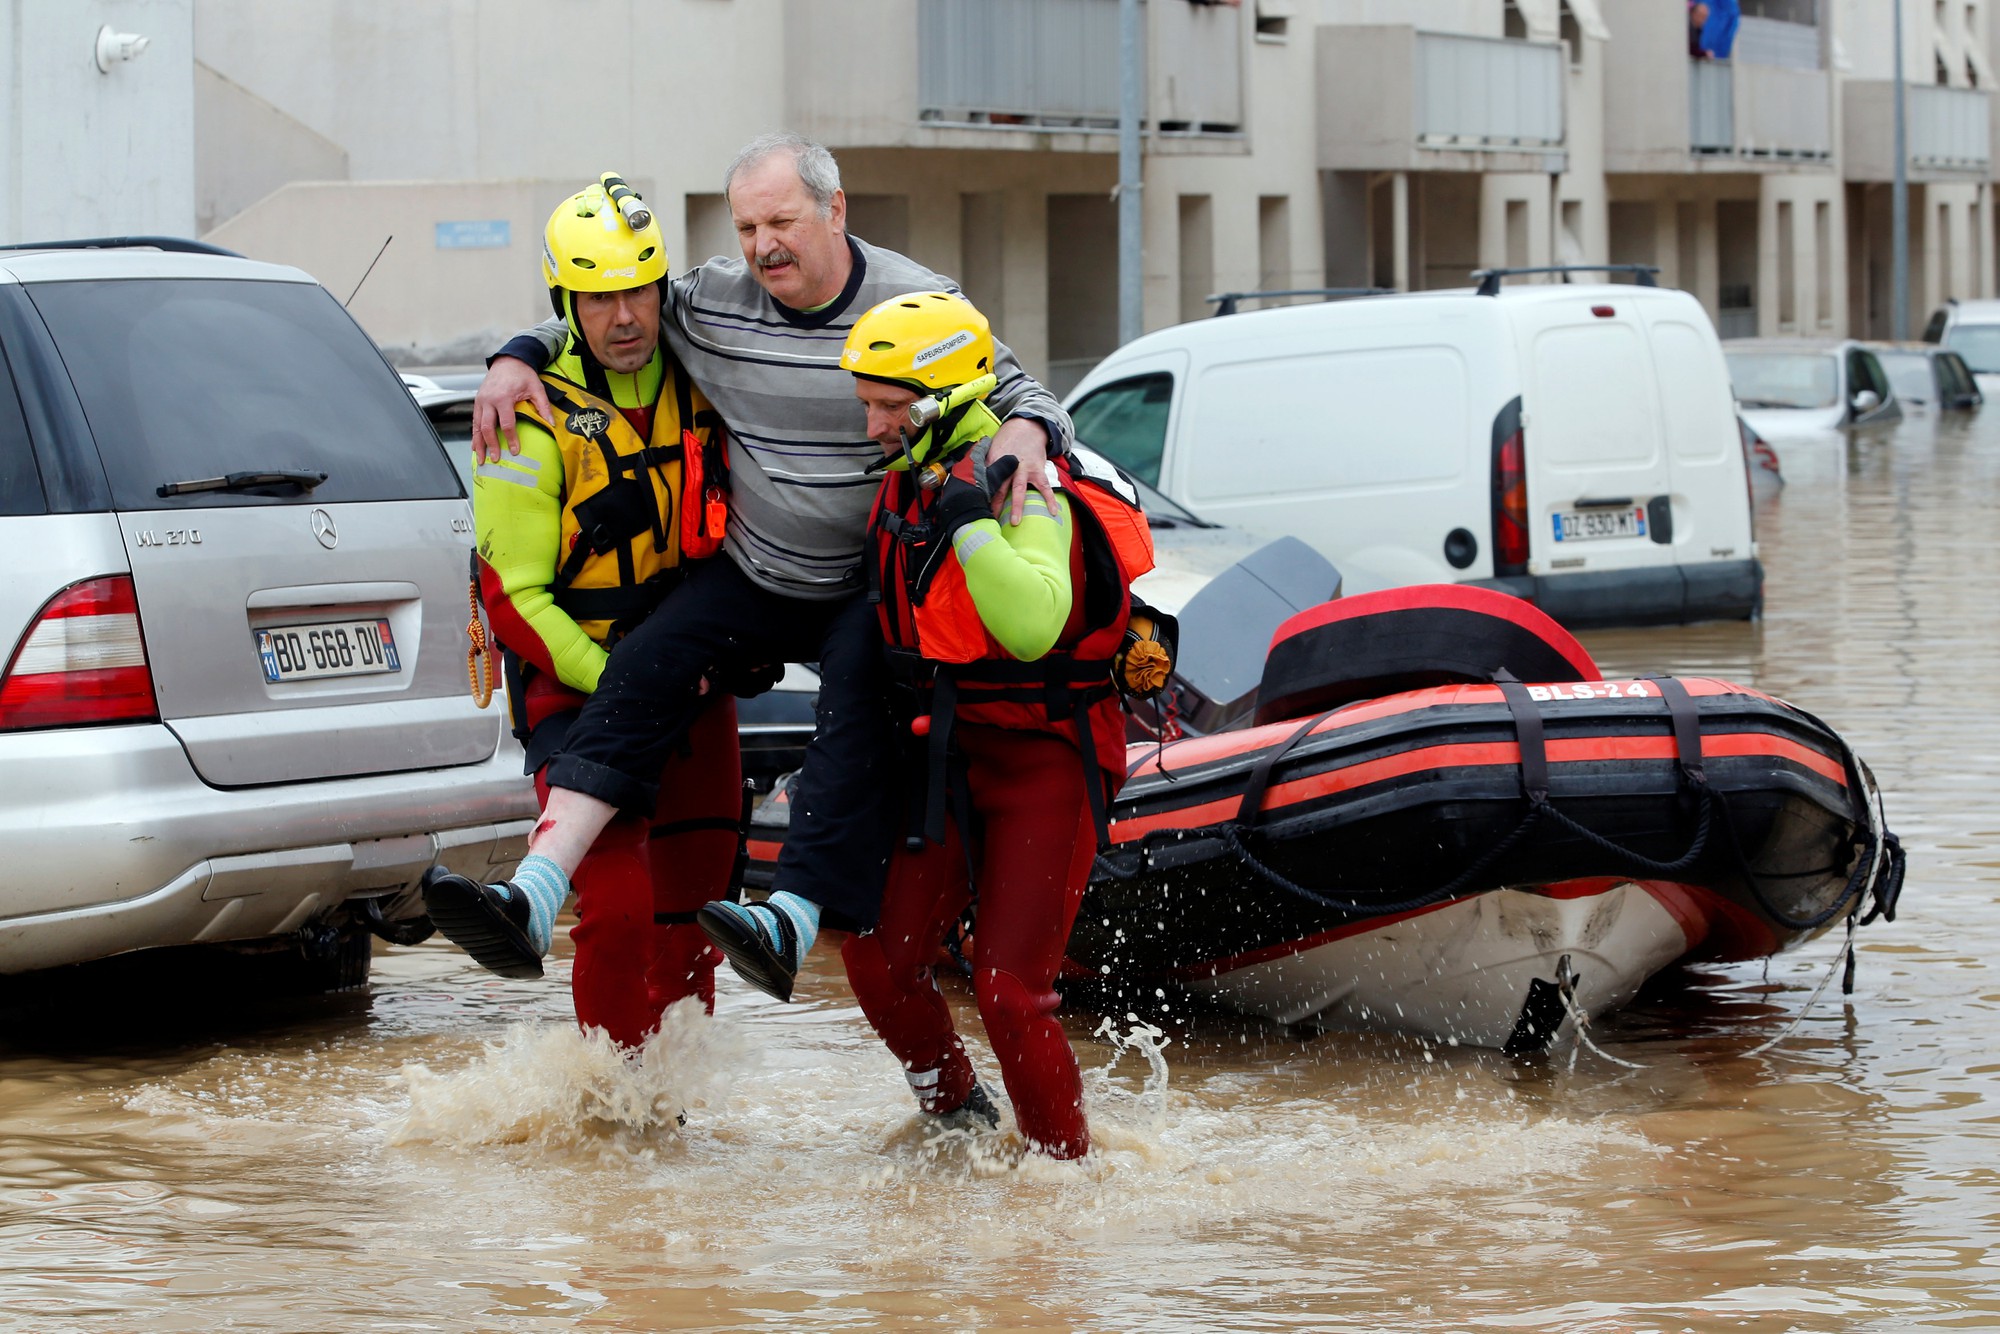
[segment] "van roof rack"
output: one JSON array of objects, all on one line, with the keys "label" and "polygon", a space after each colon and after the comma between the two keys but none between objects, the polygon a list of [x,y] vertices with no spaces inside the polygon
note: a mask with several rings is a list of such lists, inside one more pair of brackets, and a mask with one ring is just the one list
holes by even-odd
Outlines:
[{"label": "van roof rack", "polygon": [[1478,281],[1477,296],[1498,296],[1501,286],[1501,279],[1506,276],[1546,274],[1568,274],[1576,272],[1631,273],[1639,286],[1658,287],[1654,277],[1659,271],[1657,266],[1634,264],[1607,264],[1603,265],[1569,265],[1534,267],[1510,267],[1475,270],[1471,276]]},{"label": "van roof rack", "polygon": [[167,252],[202,254],[234,258],[244,258],[240,253],[202,241],[170,236],[122,236],[74,239],[32,243],[15,243],[0,245],[0,251],[105,249],[146,248]]},{"label": "van roof rack", "polygon": [[1233,292],[1210,295],[1205,298],[1205,303],[1218,305],[1213,315],[1217,317],[1236,314],[1238,302],[1253,299],[1311,296],[1327,300],[1365,296],[1392,294],[1397,289],[1382,287],[1333,287],[1323,288]]}]

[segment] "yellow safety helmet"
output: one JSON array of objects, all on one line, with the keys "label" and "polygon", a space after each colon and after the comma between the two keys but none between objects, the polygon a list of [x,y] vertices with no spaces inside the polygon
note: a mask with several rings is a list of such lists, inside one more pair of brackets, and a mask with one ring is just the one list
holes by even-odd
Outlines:
[{"label": "yellow safety helmet", "polygon": [[569,316],[561,292],[614,292],[639,288],[666,278],[669,270],[666,248],[656,219],[617,174],[607,173],[600,181],[559,204],[548,220],[544,235],[543,273],[558,313]]},{"label": "yellow safety helmet", "polygon": [[871,308],[852,327],[842,353],[842,367],[856,375],[900,385],[925,394],[961,386],[992,375],[995,347],[988,320],[964,297],[941,291],[923,291],[896,296]]}]

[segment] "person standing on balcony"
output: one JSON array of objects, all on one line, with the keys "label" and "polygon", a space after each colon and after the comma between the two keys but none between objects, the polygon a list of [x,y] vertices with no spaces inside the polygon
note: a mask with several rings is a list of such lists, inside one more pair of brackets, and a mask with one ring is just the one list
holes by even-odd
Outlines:
[{"label": "person standing on balcony", "polygon": [[[730,494],[724,559],[706,564],[617,646],[547,775],[550,790],[529,858],[558,890],[613,814],[654,810],[660,765],[702,710],[701,682],[719,669],[738,674],[785,662],[815,662],[820,676],[815,731],[793,789],[791,821],[768,902],[750,908],[752,926],[771,944],[775,967],[749,980],[784,1000],[822,921],[862,929],[874,924],[898,815],[880,631],[867,596],[863,551],[876,479],[867,466],[878,454],[839,358],[853,316],[895,293],[954,286],[909,258],[848,236],[837,164],[827,150],[796,135],[773,133],[740,150],[723,182],[743,255],[695,266],[667,286],[664,340],[712,399],[726,425]],[[996,343],[991,406],[1001,420],[991,454],[1019,462],[1014,484],[994,501],[1020,523],[1030,487],[1047,490],[1047,461],[1067,449],[1072,427],[1060,404]],[[561,324],[544,324],[505,345],[475,399],[475,446],[489,462],[499,457],[519,402],[546,413],[545,393],[532,367],[547,363],[565,335]]]},{"label": "person standing on balcony", "polygon": [[[543,270],[565,343],[543,375],[543,392],[556,411],[518,425],[519,456],[477,463],[473,484],[479,579],[495,634],[506,650],[509,706],[539,793],[547,800],[547,762],[602,679],[609,652],[687,575],[686,558],[712,554],[721,539],[720,515],[708,515],[723,444],[712,410],[659,340],[668,258],[657,222],[635,226],[618,202],[642,209],[621,179],[609,176],[557,206],[544,231]],[[634,1050],[656,1029],[668,1004],[692,995],[712,1008],[717,954],[693,920],[696,908],[729,889],[741,815],[740,754],[732,699],[712,693],[693,719],[684,753],[663,754],[653,773],[655,802],[605,824],[570,871],[579,898],[573,992],[578,1022]],[[560,900],[531,856],[511,882],[493,888],[433,867],[421,890],[433,922],[483,966],[507,976],[540,977]]]}]

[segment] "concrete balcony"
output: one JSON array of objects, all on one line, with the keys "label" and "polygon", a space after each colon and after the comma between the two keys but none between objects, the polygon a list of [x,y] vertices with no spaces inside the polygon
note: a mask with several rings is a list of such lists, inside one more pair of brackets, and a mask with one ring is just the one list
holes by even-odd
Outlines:
[{"label": "concrete balcony", "polygon": [[[1119,110],[1119,0],[788,0],[785,10],[787,109],[791,125],[833,147],[927,147],[1114,152]],[[1145,6],[1149,152],[1242,152],[1244,43],[1254,14],[1239,7],[1156,3]]]},{"label": "concrete balcony", "polygon": [[1606,170],[1615,173],[1659,173],[1773,171],[1829,167],[1834,155],[1833,83],[1821,64],[1822,30],[1810,25],[1744,19],[1733,62],[1691,61],[1687,55],[1686,7],[1649,0],[1603,0],[1606,21],[1617,37],[1604,45],[1604,145]]},{"label": "concrete balcony", "polygon": [[1332,170],[1557,171],[1565,166],[1564,59],[1560,45],[1437,33],[1390,25],[1323,25],[1317,31],[1319,166]]},{"label": "concrete balcony", "polygon": [[1749,161],[1829,163],[1833,155],[1832,124],[1828,77],[1825,71],[1731,62],[1689,60],[1688,66],[1690,152]]},{"label": "concrete balcony", "polygon": [[[1915,181],[1984,181],[1991,172],[1992,99],[1986,91],[1925,85],[1905,85],[1907,176]],[[1894,179],[1894,83],[1889,81],[1848,81],[1843,88],[1843,172],[1848,181],[1885,182]]]}]

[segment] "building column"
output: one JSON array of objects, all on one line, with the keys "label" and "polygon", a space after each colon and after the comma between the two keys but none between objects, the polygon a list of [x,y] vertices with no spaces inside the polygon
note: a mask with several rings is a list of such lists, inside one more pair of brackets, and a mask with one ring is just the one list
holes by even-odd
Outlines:
[{"label": "building column", "polygon": [[1398,292],[1411,292],[1410,197],[1408,172],[1394,172],[1391,179],[1392,284]]},{"label": "building column", "polygon": [[1003,305],[1007,315],[1007,341],[1024,368],[1038,379],[1047,380],[1049,373],[1049,341],[1047,200],[1041,189],[1019,187],[1006,191],[1003,239]]}]

